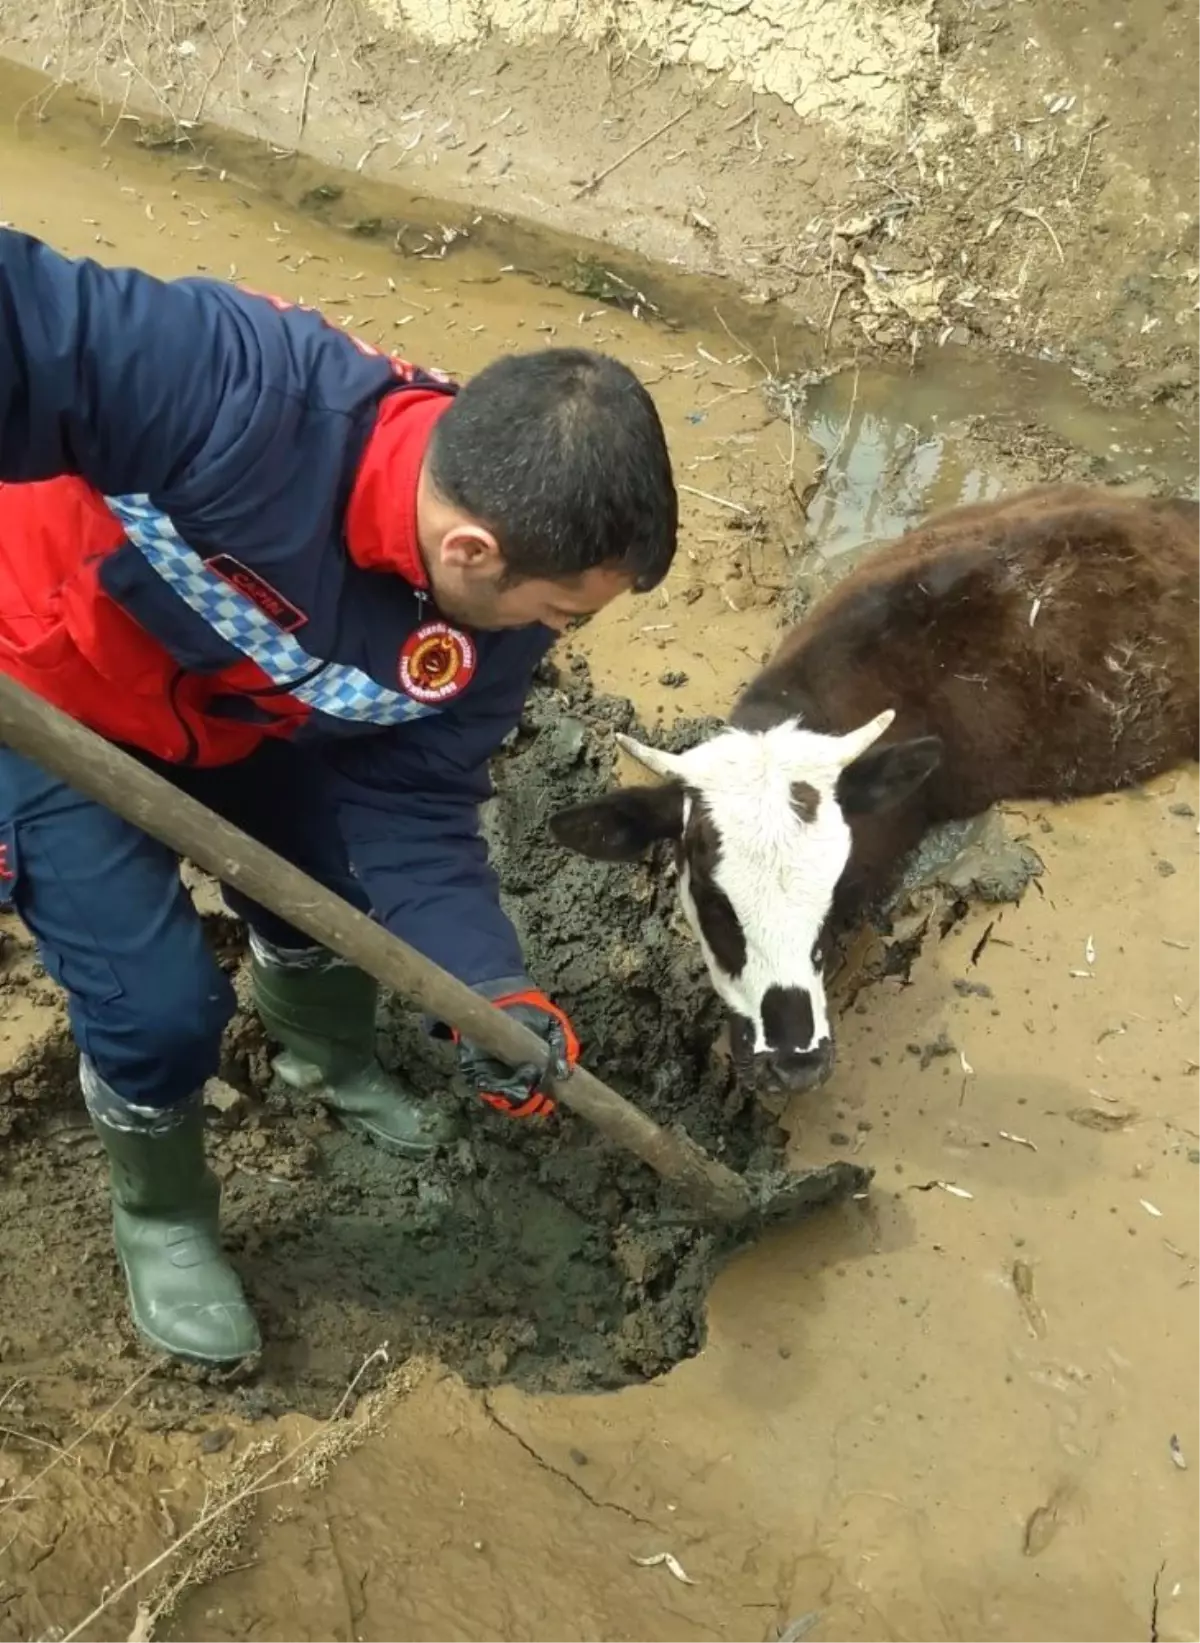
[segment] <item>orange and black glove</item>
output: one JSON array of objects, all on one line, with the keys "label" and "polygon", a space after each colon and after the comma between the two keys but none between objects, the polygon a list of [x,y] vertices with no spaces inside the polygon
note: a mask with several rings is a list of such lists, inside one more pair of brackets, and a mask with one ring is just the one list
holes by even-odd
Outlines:
[{"label": "orange and black glove", "polygon": [[509,1117],[520,1118],[550,1115],[556,1103],[538,1087],[547,1071],[555,1078],[565,1078],[578,1061],[581,1046],[565,1013],[540,991],[530,986],[525,990],[502,993],[489,1001],[538,1035],[547,1045],[546,1061],[513,1069],[470,1043],[458,1038],[460,1067],[485,1103]]}]

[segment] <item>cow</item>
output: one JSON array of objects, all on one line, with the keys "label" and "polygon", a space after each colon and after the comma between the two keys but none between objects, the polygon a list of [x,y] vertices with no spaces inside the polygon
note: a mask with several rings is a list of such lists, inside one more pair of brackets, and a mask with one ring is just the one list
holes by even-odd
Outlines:
[{"label": "cow", "polygon": [[581,855],[609,862],[633,861],[659,840],[675,845],[679,896],[717,992],[729,1011],[733,1060],[789,1091],[811,1090],[829,1078],[835,1054],[824,977],[836,940],[892,891],[906,858],[930,827],[977,816],[999,800],[1059,800],[1127,788],[1198,754],[1198,504],[1195,500],[1141,498],[1100,486],[1060,485],[945,511],[867,556],[803,618],[737,700],[725,728],[689,751],[673,754],[619,735],[617,741],[662,784],[624,787],[558,812],[549,822],[553,839]]}]

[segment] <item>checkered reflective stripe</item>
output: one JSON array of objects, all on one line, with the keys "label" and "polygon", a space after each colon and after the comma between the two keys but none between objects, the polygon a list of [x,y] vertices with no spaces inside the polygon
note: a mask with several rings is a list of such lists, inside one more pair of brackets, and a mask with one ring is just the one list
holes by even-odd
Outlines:
[{"label": "checkered reflective stripe", "polygon": [[[387,689],[364,672],[348,665],[322,662],[305,651],[293,635],[284,632],[244,594],[206,566],[182,538],[169,517],[153,507],[145,494],[104,498],[128,538],[159,576],[224,640],[257,665],[277,685],[288,687],[289,694],[318,711],[340,719],[386,725],[414,720],[440,710],[436,705],[418,702],[403,693]],[[320,667],[317,677],[305,678]]]}]

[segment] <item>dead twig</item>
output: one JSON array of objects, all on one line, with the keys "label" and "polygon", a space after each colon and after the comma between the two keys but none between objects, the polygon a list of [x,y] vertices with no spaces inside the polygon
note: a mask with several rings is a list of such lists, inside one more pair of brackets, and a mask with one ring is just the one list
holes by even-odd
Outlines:
[{"label": "dead twig", "polygon": [[326,0],[323,16],[309,55],[306,66],[299,106],[297,132],[297,137],[302,136],[306,125],[313,76],[322,39],[328,25],[335,0]]},{"label": "dead twig", "polygon": [[708,492],[686,484],[678,484],[677,489],[717,505],[747,516],[751,515],[754,510],[747,506],[713,493]]},{"label": "dead twig", "polygon": [[769,378],[772,374],[760,356],[741,341],[732,330],[724,318],[719,309],[714,307],[713,313],[726,334],[742,354],[754,360],[762,371],[765,378]]},{"label": "dead twig", "polygon": [[1060,262],[1065,264],[1065,257],[1061,244],[1055,231],[1042,212],[1034,208],[1014,204],[1010,209],[1023,216],[1039,223],[1046,231],[1052,240]]},{"label": "dead twig", "polygon": [[603,168],[576,189],[575,197],[579,198],[595,189],[618,168],[662,136],[695,110],[697,105],[693,103],[686,108],[678,112],[641,140],[625,151],[607,166]]},{"label": "dead twig", "polygon": [[235,31],[220,47],[215,63],[202,84],[190,121],[192,125],[201,123],[207,98],[213,84],[224,65],[230,51],[235,44],[236,34]]},{"label": "dead twig", "polygon": [[1091,128],[1087,135],[1084,157],[1072,187],[1072,194],[1078,193],[1083,181],[1089,162],[1095,136],[1105,129],[1109,123],[1107,116],[1102,116]]},{"label": "dead twig", "polygon": [[27,1383],[24,1378],[19,1378],[10,1383],[10,1384],[0,1396],[0,1410],[4,1407],[8,1401],[21,1387]]},{"label": "dead twig", "polygon": [[66,1452],[58,1445],[5,1425],[0,1425],[0,1434],[45,1450],[51,1451],[61,1458]]},{"label": "dead twig", "polygon": [[[91,1630],[98,1619],[149,1575],[167,1561],[184,1545],[246,1500],[274,1485],[268,1481],[315,1443],[342,1414],[366,1371],[379,1360],[387,1361],[386,1342],[367,1356],[347,1386],[327,1421],[227,1499],[200,1513],[195,1522],[159,1554],[105,1595],[89,1614],[61,1638],[60,1643],[72,1643]],[[147,1629],[139,1611],[142,1632]]]},{"label": "dead twig", "polygon": [[830,472],[846,441],[855,413],[859,389],[860,375],[856,366],[850,403],[846,418],[836,443],[825,458],[823,466],[825,473]]},{"label": "dead twig", "polygon": [[797,501],[795,486],[795,467],[797,446],[794,405],[789,400],[786,407],[789,430],[789,449],[785,464],[789,491]]},{"label": "dead twig", "polygon": [[93,1422],[64,1448],[58,1451],[40,1472],[36,1474],[22,1494],[0,1504],[0,1514],[17,1499],[28,1500],[36,1486],[64,1459],[68,1458],[91,1434],[95,1432],[122,1402],[141,1385],[157,1366],[151,1365],[126,1387],[113,1402],[109,1404]]},{"label": "dead twig", "polygon": [[852,281],[844,279],[835,292],[825,324],[823,334],[823,354],[828,354],[833,326],[842,298]]}]

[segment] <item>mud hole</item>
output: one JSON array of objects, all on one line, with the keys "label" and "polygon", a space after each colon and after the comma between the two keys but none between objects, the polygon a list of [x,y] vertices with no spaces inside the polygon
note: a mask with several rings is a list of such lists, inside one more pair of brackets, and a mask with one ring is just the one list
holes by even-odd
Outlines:
[{"label": "mud hole", "polygon": [[[564,1112],[552,1127],[515,1125],[480,1112],[456,1081],[454,1055],[393,1000],[380,1020],[383,1060],[468,1119],[466,1135],[442,1160],[417,1167],[350,1139],[314,1103],[306,1107],[272,1078],[268,1048],[252,1013],[232,1022],[209,1109],[212,1162],[223,1180],[226,1234],[269,1343],[255,1373],[226,1376],[163,1366],[141,1424],[164,1430],[222,1408],[249,1417],[327,1411],[372,1348],[385,1341],[393,1358],[434,1355],[476,1386],[508,1381],[531,1390],[598,1390],[656,1376],[703,1346],[706,1295],[717,1270],[753,1231],[736,1234],[709,1225],[646,1169]],[[614,731],[681,748],[719,727],[717,718],[679,718],[667,729],[642,725],[629,699],[596,693],[584,656],[565,665],[544,664],[519,729],[494,763],[495,797],[483,811],[490,850],[531,967],[572,1015],[590,1068],[666,1126],[677,1125],[739,1172],[769,1172],[782,1166],[786,1140],[773,1111],[733,1078],[725,1048],[723,1015],[678,908],[668,851],[643,864],[608,866],[558,852],[545,825],[555,811],[609,789],[617,779]],[[104,1164],[79,1105],[75,1051],[62,1029],[32,1043],[0,1081],[0,1132],[7,1144],[0,1241],[15,1333],[0,1337],[2,1355],[62,1354],[61,1369],[111,1397],[123,1383],[137,1340],[113,1303],[119,1281],[108,1244]],[[909,973],[932,926],[944,932],[966,913],[970,899],[1017,900],[1041,864],[992,818],[925,847],[907,893],[870,956],[859,947],[841,992],[850,1005],[878,977]],[[191,875],[213,949],[244,989],[242,931],[221,909],[218,886]],[[52,987],[26,964],[4,979],[8,1016],[58,1004]],[[51,1278],[80,1265],[65,1289],[45,1285],[47,1251]],[[981,836],[974,867],[965,845]]]},{"label": "mud hole", "polygon": [[[417,1167],[353,1140],[275,1083],[257,1021],[243,1014],[231,1025],[210,1113],[214,1165],[223,1179],[227,1237],[269,1341],[259,1371],[247,1385],[180,1370],[158,1376],[150,1425],[164,1427],[215,1407],[250,1415],[326,1412],[370,1350],[385,1341],[393,1357],[433,1354],[475,1385],[507,1381],[533,1389],[602,1389],[657,1375],[702,1346],[706,1294],[718,1266],[737,1248],[740,1236],[711,1227],[639,1163],[601,1140],[568,1113],[547,1130],[483,1115],[455,1080],[453,1052],[428,1037],[413,1016],[392,1002],[380,1023],[383,1058],[435,1098],[459,1104],[468,1133],[442,1161]],[[721,1047],[722,1015],[675,904],[674,876],[661,861],[631,868],[560,859],[544,827],[550,813],[613,785],[614,729],[685,746],[717,722],[679,720],[666,735],[641,726],[628,699],[597,695],[582,657],[566,670],[544,666],[520,729],[493,767],[496,792],[485,819],[491,850],[531,967],[569,1010],[591,1069],[666,1125],[679,1125],[738,1171],[780,1168],[783,1133],[734,1081]],[[63,1350],[70,1371],[86,1356],[88,1379],[113,1393],[123,1381],[135,1337],[114,1317],[115,1263],[106,1253],[107,1215],[99,1150],[80,1114],[74,1052],[62,1033],[32,1047],[0,1083],[0,1131],[8,1143],[0,1244],[19,1335],[0,1340],[4,1353]],[[47,1249],[55,1278],[63,1233],[84,1247],[84,1271],[62,1291],[44,1284]],[[211,910],[206,925],[221,962],[236,972],[240,946],[234,922]],[[9,981],[10,1008],[46,992],[44,981]],[[86,1353],[76,1355],[61,1331],[86,1331]],[[198,881],[203,905],[212,906],[217,887]]]},{"label": "mud hole", "polygon": [[[153,1425],[224,1406],[249,1416],[328,1409],[364,1357],[384,1340],[393,1355],[435,1354],[474,1384],[509,1380],[529,1387],[600,1388],[658,1374],[699,1348],[704,1332],[704,1301],[716,1261],[730,1248],[666,1198],[653,1176],[566,1118],[547,1134],[478,1113],[454,1084],[454,1058],[395,1005],[382,1022],[385,1058],[437,1097],[462,1103],[468,1135],[441,1164],[418,1168],[359,1144],[273,1086],[267,1051],[253,1019],[238,1017],[228,1031],[220,1105],[210,1111],[214,1164],[224,1180],[228,1238],[269,1341],[260,1374],[244,1387],[164,1369],[153,1399]],[[515,745],[497,760],[490,832],[496,864],[534,969],[573,1015],[593,1069],[668,1125],[676,1121],[738,1168],[778,1158],[767,1118],[742,1122],[718,1040],[723,1021],[696,955],[676,924],[673,882],[655,869],[553,864],[543,825],[548,813],[611,784],[614,728],[639,730],[631,702],[595,695],[583,663],[573,673],[539,683]],[[0,1360],[38,1358],[113,1392],[127,1375],[132,1338],[116,1315],[117,1274],[107,1249],[107,1209],[98,1150],[79,1112],[75,1053],[61,1031],[27,1051],[0,1085],[0,1126],[8,1145],[0,1215],[0,1254],[16,1336],[0,1337]],[[43,981],[8,980],[8,1010],[54,993]],[[239,963],[228,921],[213,912],[208,927],[228,969]]]}]

